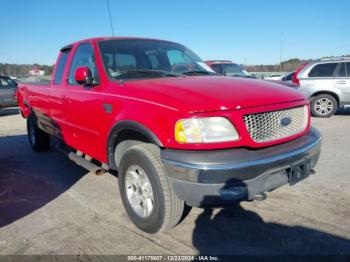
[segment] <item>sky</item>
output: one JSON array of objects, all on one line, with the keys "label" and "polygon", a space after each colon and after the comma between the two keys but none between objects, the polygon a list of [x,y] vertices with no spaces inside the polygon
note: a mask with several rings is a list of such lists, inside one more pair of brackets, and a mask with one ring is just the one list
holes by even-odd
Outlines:
[{"label": "sky", "polygon": [[[350,0],[294,0],[290,1],[280,0],[186,0],[109,0],[114,31],[117,36],[137,36],[171,40],[185,45],[204,59],[227,59],[244,64],[276,64],[280,62],[281,39],[283,39],[282,60],[291,58],[314,59],[326,56],[350,54]],[[0,23],[1,27],[0,50],[0,63],[41,64],[54,64],[60,48],[75,41],[91,37],[112,35],[107,6],[107,0],[0,0]]]}]

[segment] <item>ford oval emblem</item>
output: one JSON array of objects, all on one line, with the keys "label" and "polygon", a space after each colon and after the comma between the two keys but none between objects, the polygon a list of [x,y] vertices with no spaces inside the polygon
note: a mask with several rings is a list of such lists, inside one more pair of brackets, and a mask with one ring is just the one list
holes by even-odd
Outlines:
[{"label": "ford oval emblem", "polygon": [[285,117],[281,119],[281,125],[284,127],[288,126],[292,121],[293,120],[289,117]]}]

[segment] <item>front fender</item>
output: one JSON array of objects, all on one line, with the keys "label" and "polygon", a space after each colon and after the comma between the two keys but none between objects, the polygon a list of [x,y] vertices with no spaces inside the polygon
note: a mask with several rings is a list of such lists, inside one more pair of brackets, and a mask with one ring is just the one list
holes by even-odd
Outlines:
[{"label": "front fender", "polygon": [[159,146],[159,147],[163,147],[163,145],[156,135],[148,128],[141,124],[135,121],[129,120],[124,120],[117,122],[111,129],[108,136],[107,146],[108,162],[109,166],[114,169],[117,169],[117,167],[114,160],[114,152],[118,135],[123,131],[127,130],[131,130],[139,133],[144,136],[147,140]]}]

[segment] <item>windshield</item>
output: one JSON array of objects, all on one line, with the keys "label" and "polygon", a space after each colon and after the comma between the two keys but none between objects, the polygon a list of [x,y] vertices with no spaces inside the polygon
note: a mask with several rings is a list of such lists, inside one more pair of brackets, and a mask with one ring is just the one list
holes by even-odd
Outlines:
[{"label": "windshield", "polygon": [[233,64],[234,63],[230,64],[225,64],[225,75],[230,76],[248,77],[249,77],[249,74],[248,74],[243,70],[242,69],[238,64]]},{"label": "windshield", "polygon": [[191,75],[195,72],[205,74],[210,74],[211,70],[205,65],[199,57],[190,50],[179,44],[169,42],[153,40],[108,40],[99,43],[100,51],[106,72],[112,79],[126,79],[149,78],[162,77],[181,76],[184,74]]}]

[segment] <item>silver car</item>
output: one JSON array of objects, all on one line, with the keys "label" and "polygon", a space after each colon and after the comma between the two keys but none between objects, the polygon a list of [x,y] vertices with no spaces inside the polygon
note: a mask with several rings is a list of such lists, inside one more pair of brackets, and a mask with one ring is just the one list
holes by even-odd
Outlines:
[{"label": "silver car", "polygon": [[3,108],[8,107],[17,106],[17,100],[16,95],[17,83],[9,77],[7,76],[0,76],[0,109]]},{"label": "silver car", "polygon": [[337,59],[332,59],[315,61],[307,64],[297,71],[293,79],[294,82],[300,85],[299,90],[305,94],[310,99],[311,111],[312,115],[316,117],[330,117],[341,107],[350,107],[350,58],[344,57]]}]

